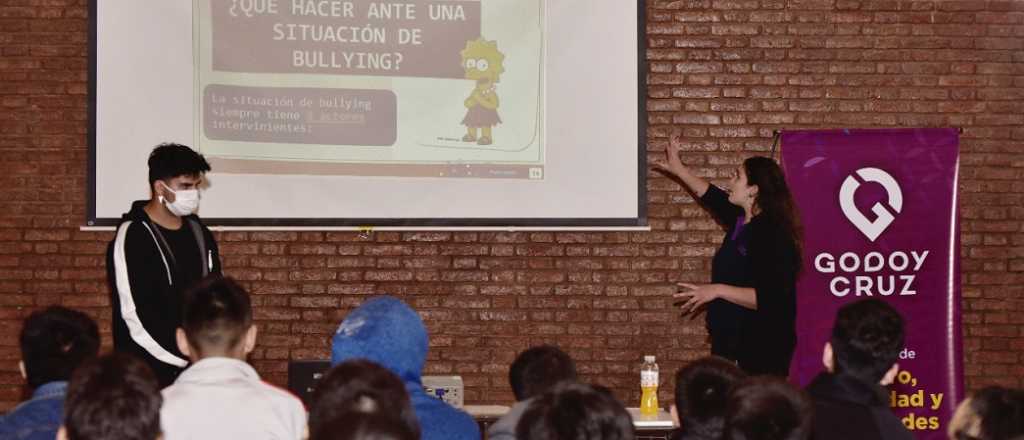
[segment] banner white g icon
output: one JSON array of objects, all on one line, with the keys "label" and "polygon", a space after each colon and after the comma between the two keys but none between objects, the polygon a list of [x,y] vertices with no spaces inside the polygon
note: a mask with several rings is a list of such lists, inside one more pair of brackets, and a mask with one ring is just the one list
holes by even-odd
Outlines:
[{"label": "banner white g icon", "polygon": [[861,183],[851,175],[846,178],[841,187],[839,198],[841,208],[844,214],[854,226],[862,232],[873,243],[893,222],[896,214],[901,213],[903,200],[901,188],[893,177],[882,169],[867,167],[858,170],[854,173],[866,182],[876,182],[883,186],[888,196],[888,203],[896,212],[892,212],[880,203],[875,203],[871,210],[877,217],[874,221],[870,221],[855,205],[854,196]]}]

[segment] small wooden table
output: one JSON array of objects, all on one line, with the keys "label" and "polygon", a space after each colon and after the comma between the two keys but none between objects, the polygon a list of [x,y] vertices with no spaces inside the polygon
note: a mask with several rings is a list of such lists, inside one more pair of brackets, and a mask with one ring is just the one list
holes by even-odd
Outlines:
[{"label": "small wooden table", "polygon": [[657,415],[649,416],[641,415],[638,408],[626,408],[632,418],[634,426],[636,430],[636,440],[669,440],[674,429],[674,424],[670,413],[663,409],[658,411]]}]

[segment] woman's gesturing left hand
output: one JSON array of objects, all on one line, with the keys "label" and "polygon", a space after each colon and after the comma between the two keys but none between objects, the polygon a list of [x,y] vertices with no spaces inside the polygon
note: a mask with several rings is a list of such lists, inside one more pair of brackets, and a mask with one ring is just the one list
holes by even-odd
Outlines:
[{"label": "woman's gesturing left hand", "polygon": [[674,304],[679,305],[684,315],[692,313],[716,298],[720,297],[720,285],[716,284],[706,284],[702,285],[685,283],[676,283],[680,289],[673,297],[682,299]]}]

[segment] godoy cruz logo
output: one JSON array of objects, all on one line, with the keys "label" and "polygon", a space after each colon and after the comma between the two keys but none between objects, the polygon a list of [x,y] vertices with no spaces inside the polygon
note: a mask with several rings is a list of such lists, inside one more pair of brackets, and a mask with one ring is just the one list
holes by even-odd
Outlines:
[{"label": "godoy cruz logo", "polygon": [[[852,250],[819,252],[814,259],[814,267],[819,273],[830,275],[829,290],[835,297],[844,297],[851,294],[858,297],[863,296],[917,295],[913,284],[918,272],[922,270],[930,250],[901,250],[897,249],[884,253],[875,249],[862,254]],[[839,199],[842,212],[858,230],[873,242],[890,226],[902,209],[903,197],[900,186],[890,174],[878,168],[866,167],[858,170],[845,179],[840,190]],[[855,204],[855,194],[862,185],[868,182],[878,183],[885,189],[887,206],[880,202],[874,204],[871,208],[876,217],[872,222]]]},{"label": "godoy cruz logo", "polygon": [[902,209],[903,200],[901,188],[893,177],[882,169],[868,167],[857,170],[854,174],[866,182],[875,182],[881,184],[887,192],[889,206],[896,212],[892,212],[880,203],[875,203],[870,210],[877,216],[874,221],[869,220],[855,205],[854,197],[857,190],[863,184],[852,175],[848,176],[842,184],[839,196],[839,200],[842,211],[849,221],[869,239],[872,243],[890,226]]}]

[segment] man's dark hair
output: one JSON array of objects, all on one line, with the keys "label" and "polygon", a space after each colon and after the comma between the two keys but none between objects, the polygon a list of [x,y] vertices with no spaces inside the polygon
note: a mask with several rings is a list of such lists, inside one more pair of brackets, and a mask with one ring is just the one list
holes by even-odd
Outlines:
[{"label": "man's dark hair", "polygon": [[211,275],[202,280],[184,293],[182,320],[182,327],[192,348],[198,351],[197,356],[204,356],[204,353],[219,353],[227,351],[237,346],[252,325],[252,309],[249,295],[233,278],[216,275]]},{"label": "man's dark hair", "polygon": [[733,387],[745,377],[745,373],[731,361],[715,356],[709,356],[694,361],[677,371],[675,378],[675,403],[680,421],[681,430],[687,438],[721,439],[729,393]]},{"label": "man's dark hair", "polygon": [[968,409],[977,420],[979,431],[978,440],[990,440],[1019,439],[1024,438],[1024,391],[1005,388],[998,386],[989,386],[972,394],[968,403]]},{"label": "man's dark hair", "polygon": [[159,386],[151,370],[141,361],[128,355],[117,352],[88,360],[74,372],[69,384],[65,406],[64,424],[69,440],[155,440],[160,434],[160,411],[162,400]]},{"label": "man's dark hair", "polygon": [[575,440],[579,439],[598,440],[632,440],[635,434],[632,419],[622,404],[609,393],[586,384],[571,382],[563,382],[551,390],[538,396],[531,401],[516,427],[516,439],[521,440]]},{"label": "man's dark hair", "polygon": [[401,423],[394,423],[393,419],[380,414],[370,414],[349,412],[323,425],[318,425],[315,429],[311,428],[309,440],[419,440],[419,434],[410,431],[408,427]]},{"label": "man's dark hair", "polygon": [[96,356],[100,345],[100,337],[97,325],[93,319],[81,312],[58,306],[52,306],[32,313],[24,322],[19,339],[28,384],[32,389],[49,382],[58,381],[67,381],[76,367],[89,358]]},{"label": "man's dark hair", "polygon": [[150,187],[158,180],[165,180],[180,176],[198,176],[212,169],[204,156],[187,146],[175,143],[162,143],[153,149],[148,158],[149,171],[148,176]]},{"label": "man's dark hair", "polygon": [[337,425],[337,421],[352,413],[361,415],[374,414],[388,418],[394,424],[398,424],[418,438],[420,434],[419,423],[412,406],[410,397],[401,379],[389,370],[373,362],[362,359],[354,359],[339,364],[330,369],[317,383],[311,397],[309,420],[309,432],[329,433],[329,427]]},{"label": "man's dark hair", "polygon": [[509,372],[509,379],[511,387],[517,401],[525,400],[549,390],[562,381],[575,381],[577,377],[576,367],[570,356],[555,346],[549,345],[540,345],[526,350],[518,355],[511,365]]},{"label": "man's dark hair", "polygon": [[878,383],[897,360],[904,343],[904,320],[896,310],[886,302],[876,299],[866,299],[845,305],[838,310],[830,341],[834,356],[835,373],[851,375],[869,383]]},{"label": "man's dark hair", "polygon": [[726,412],[724,439],[729,440],[804,440],[810,437],[813,408],[811,401],[803,392],[792,385],[779,379],[766,377],[761,377],[748,380],[738,385],[730,394]]}]

